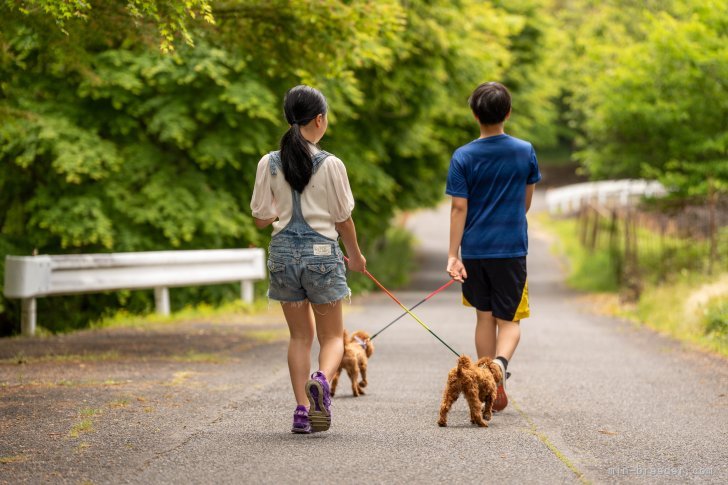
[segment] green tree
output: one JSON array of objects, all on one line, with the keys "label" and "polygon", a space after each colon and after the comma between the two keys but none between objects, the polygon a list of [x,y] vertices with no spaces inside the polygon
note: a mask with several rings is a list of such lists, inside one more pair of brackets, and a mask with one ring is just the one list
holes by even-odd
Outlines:
[{"label": "green tree", "polygon": [[509,59],[507,47],[508,36],[515,27],[508,20],[508,14],[484,1],[461,1],[456,9],[447,1],[411,2],[403,19],[403,30],[396,40],[392,64],[375,64],[355,71],[356,86],[361,93],[351,115],[340,120],[332,131],[330,142],[335,151],[351,162],[349,169],[355,194],[368,194],[360,199],[362,210],[357,216],[364,219],[365,227],[377,228],[390,219],[394,211],[431,205],[441,200],[444,193],[444,182],[452,149],[476,137],[477,129],[467,104],[467,98],[474,87],[485,79],[499,79]]},{"label": "green tree", "polygon": [[[95,4],[85,19],[37,9],[4,8],[0,24],[0,198],[0,254],[58,253],[265,246],[268,237],[253,228],[248,206],[259,156],[274,148],[286,127],[279,107],[285,90],[301,81],[321,88],[330,100],[332,125],[323,146],[340,155],[347,165],[357,201],[355,217],[369,248],[377,247],[394,211],[435,203],[441,199],[451,149],[476,135],[466,99],[473,87],[482,80],[499,78],[510,61],[507,44],[524,22],[488,2],[293,0],[215,2],[215,23],[192,23],[188,29],[196,45],[177,45],[173,53],[161,53],[148,26],[131,23],[127,3]],[[150,296],[119,293],[40,301],[47,314],[78,315],[77,325],[107,305],[150,306]],[[209,291],[174,292],[179,302]],[[158,18],[142,11],[153,27]],[[227,288],[217,298],[235,294]]]},{"label": "green tree", "polygon": [[639,177],[658,178],[674,190],[676,196],[705,195],[709,177],[718,190],[726,190],[728,181],[728,133],[725,128],[728,117],[728,94],[725,81],[728,77],[728,3],[724,0],[634,2],[627,0],[613,0],[608,2],[569,2],[569,8],[561,11],[561,19],[571,39],[560,55],[566,60],[562,66],[572,127],[578,135],[578,158],[592,177]]},{"label": "green tree", "polygon": [[513,106],[513,115],[508,123],[508,131],[515,136],[523,138],[533,143],[537,149],[555,147],[563,131],[558,123],[559,115],[557,103],[562,84],[558,76],[558,56],[554,55],[565,36],[557,29],[557,21],[552,12],[552,2],[548,0],[523,0],[518,2],[506,1],[495,2],[497,6],[509,13],[508,19],[513,25],[509,39],[509,59],[502,82],[514,93]]},{"label": "green tree", "polygon": [[132,22],[142,28],[147,25],[155,25],[160,41],[160,48],[164,53],[173,50],[177,37],[182,37],[188,45],[193,45],[193,40],[189,30],[189,21],[200,18],[209,23],[215,23],[212,13],[211,0],[136,0],[95,2],[91,0],[83,1],[55,0],[4,0],[5,6],[12,10],[18,11],[28,16],[40,14],[49,17],[62,32],[75,31],[83,28],[82,24],[91,22],[101,16],[113,16],[118,27],[119,23],[128,24]]},{"label": "green tree", "polygon": [[[267,243],[262,233],[254,229],[248,207],[258,158],[275,147],[284,127],[279,104],[285,89],[306,77],[306,69],[328,75],[329,82],[345,94],[351,81],[351,67],[341,70],[335,49],[347,54],[346,63],[378,60],[382,45],[373,34],[401,28],[394,13],[386,16],[385,6],[368,7],[364,1],[354,6],[330,2],[340,9],[359,10],[345,22],[336,17],[336,9],[321,9],[319,18],[298,18],[296,8],[308,13],[310,5],[279,2],[281,17],[268,17],[269,2],[250,3],[261,11],[257,15],[311,39],[320,27],[327,28],[329,56],[316,63],[317,52],[304,43],[299,57],[286,58],[291,37],[268,34],[269,45],[259,46],[256,40],[259,30],[250,28],[237,42],[228,42],[237,27],[228,24],[223,30],[196,30],[196,47],[178,46],[175,54],[164,54],[149,44],[136,26],[119,21],[115,14],[100,10],[64,33],[54,26],[54,18],[43,13],[8,10],[0,22],[0,80],[0,241],[3,254],[57,253],[192,248],[248,247]],[[122,295],[65,298],[61,304],[40,300],[41,306],[68,305],[64,315],[79,315],[76,325],[83,323],[82,307],[97,309],[126,296]],[[149,297],[139,296],[136,308],[150,305]],[[361,38],[349,35],[352,31],[369,33]],[[175,292],[182,299],[190,297],[190,292]],[[257,27],[274,29],[270,24],[258,23]],[[235,294],[231,288],[218,297]],[[288,23],[294,17],[301,25]]]}]

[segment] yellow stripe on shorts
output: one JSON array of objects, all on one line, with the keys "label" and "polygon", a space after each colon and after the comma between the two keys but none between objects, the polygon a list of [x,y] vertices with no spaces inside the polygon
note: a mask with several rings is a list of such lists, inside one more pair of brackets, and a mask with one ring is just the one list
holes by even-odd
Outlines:
[{"label": "yellow stripe on shorts", "polygon": [[530,310],[528,298],[528,283],[526,279],[523,291],[521,300],[514,316],[513,321],[517,321],[530,316]]}]

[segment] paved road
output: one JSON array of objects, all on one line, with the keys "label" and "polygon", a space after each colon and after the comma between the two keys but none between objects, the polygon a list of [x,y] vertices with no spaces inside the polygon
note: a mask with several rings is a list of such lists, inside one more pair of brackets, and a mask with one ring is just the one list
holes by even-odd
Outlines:
[{"label": "paved road", "polygon": [[[293,403],[285,361],[285,342],[263,346],[247,353],[237,368],[222,367],[208,396],[186,399],[187,405],[153,415],[157,423],[141,429],[131,421],[106,422],[88,451],[73,453],[62,464],[55,459],[18,465],[24,482],[42,481],[33,470],[75,483],[68,477],[82,477],[93,483],[284,483],[299,482],[352,483],[541,483],[679,481],[694,480],[728,483],[728,362],[685,349],[672,341],[621,321],[591,314],[581,298],[564,288],[559,262],[549,252],[547,239],[533,230],[529,263],[533,318],[524,321],[522,342],[511,364],[510,407],[495,416],[488,429],[471,426],[465,402],[460,399],[450,413],[448,428],[437,427],[437,413],[447,372],[456,362],[452,354],[410,319],[403,319],[376,339],[376,351],[370,362],[368,395],[353,399],[345,376],[333,405],[334,423],[330,432],[306,436],[291,435],[289,429]],[[446,280],[443,268],[447,236],[447,207],[418,214],[408,223],[420,240],[420,268],[409,291],[398,292],[403,302],[413,304]],[[461,306],[458,288],[452,288],[419,308],[416,313],[458,351],[473,354],[473,311]],[[358,300],[347,316],[347,328],[373,332],[398,315],[400,310],[382,294]]]},{"label": "paved road", "polygon": [[[548,241],[534,230],[529,266],[533,317],[523,322],[523,339],[512,364],[513,377],[509,383],[513,404],[495,417],[487,430],[470,426],[465,403],[461,399],[451,411],[448,428],[438,428],[436,420],[445,377],[456,358],[411,319],[403,320],[378,337],[370,366],[368,395],[351,398],[347,378],[333,404],[334,424],[330,432],[308,436],[292,436],[287,430],[293,405],[286,368],[258,375],[259,385],[238,396],[233,409],[226,410],[185,441],[147,463],[139,473],[126,477],[135,482],[173,481],[270,483],[312,481],[355,483],[448,482],[452,483],[523,482],[545,483],[590,481],[595,482],[693,479],[727,483],[728,477],[728,366],[726,361],[692,352],[656,334],[610,318],[594,316],[563,286],[560,265],[548,250]],[[448,216],[446,207],[418,214],[409,223],[421,242],[421,265],[410,291],[399,293],[405,302],[414,303],[444,281],[443,265]],[[473,311],[460,306],[457,287],[418,308],[418,315],[460,352],[473,353]],[[382,295],[358,301],[359,310],[348,315],[347,328],[374,331],[400,313],[397,307]],[[284,362],[284,348],[278,347],[271,358]]]}]

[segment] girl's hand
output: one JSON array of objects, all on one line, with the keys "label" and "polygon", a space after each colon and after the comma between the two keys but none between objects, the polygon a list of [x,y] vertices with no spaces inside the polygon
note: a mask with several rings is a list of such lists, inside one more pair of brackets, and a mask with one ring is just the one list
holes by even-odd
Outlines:
[{"label": "girl's hand", "polygon": [[260,219],[253,217],[255,226],[259,229],[262,229],[270,225],[277,220],[277,215],[276,217],[269,219]]},{"label": "girl's hand", "polygon": [[361,254],[357,256],[353,256],[349,258],[348,265],[349,269],[353,271],[362,273],[366,271],[366,261],[365,257]]},{"label": "girl's hand", "polygon": [[458,257],[449,257],[446,270],[450,276],[450,277],[459,282],[463,283],[467,277],[467,273],[463,264]]}]

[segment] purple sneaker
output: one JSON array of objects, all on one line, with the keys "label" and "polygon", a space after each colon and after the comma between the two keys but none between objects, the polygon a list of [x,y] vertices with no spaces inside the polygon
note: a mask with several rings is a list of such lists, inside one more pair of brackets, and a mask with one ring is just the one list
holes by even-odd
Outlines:
[{"label": "purple sneaker", "polygon": [[291,430],[293,433],[306,434],[311,433],[311,427],[308,412],[305,406],[299,404],[294,412],[293,421],[293,425]]},{"label": "purple sneaker", "polygon": [[317,370],[306,383],[306,392],[310,402],[309,415],[309,419],[311,426],[313,432],[325,431],[329,429],[331,422],[331,413],[330,408],[331,402],[329,385],[324,374]]}]

